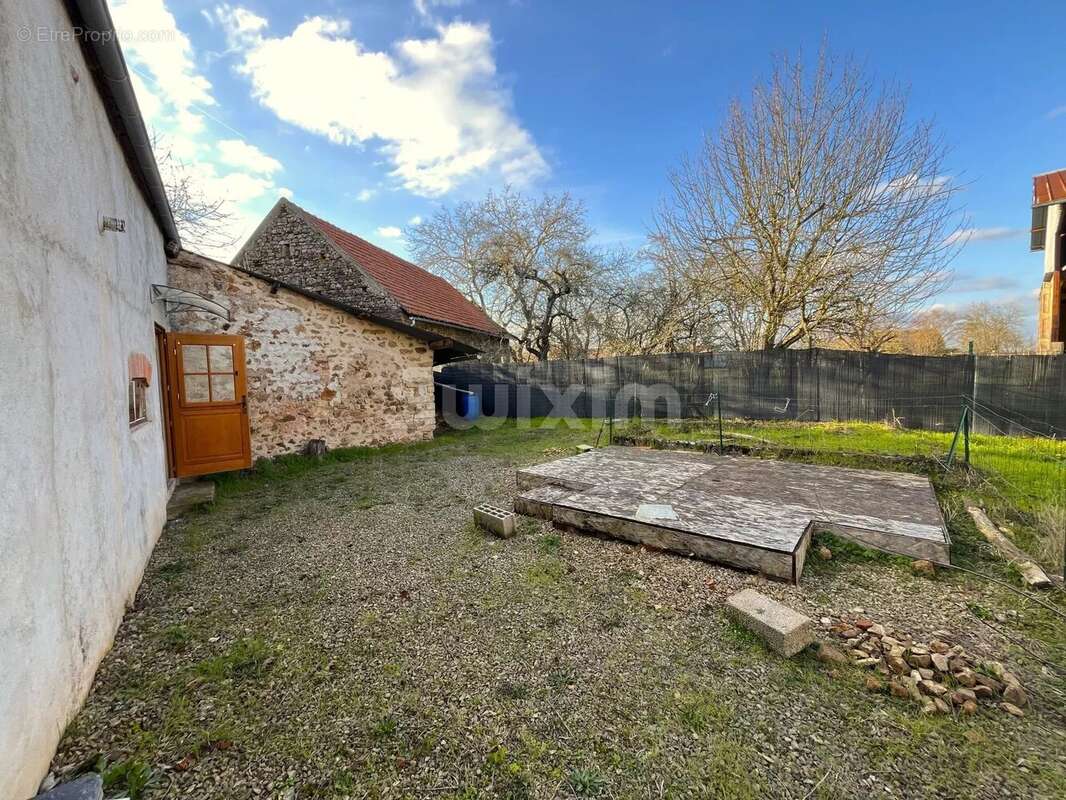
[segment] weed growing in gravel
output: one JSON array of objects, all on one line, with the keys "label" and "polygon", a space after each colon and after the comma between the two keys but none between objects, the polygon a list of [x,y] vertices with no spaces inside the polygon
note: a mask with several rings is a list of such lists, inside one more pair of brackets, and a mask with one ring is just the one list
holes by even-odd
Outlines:
[{"label": "weed growing in gravel", "polygon": [[160,567],[158,573],[162,579],[168,582],[176,581],[193,567],[192,561],[182,558],[170,561]]},{"label": "weed growing in gravel", "polygon": [[388,739],[395,735],[398,727],[397,721],[391,716],[383,716],[371,727],[371,734],[375,739],[382,740]]},{"label": "weed growing in gravel", "polygon": [[675,698],[677,709],[677,718],[681,725],[694,733],[703,733],[710,729],[722,727],[732,716],[730,710],[711,692],[707,690],[683,694],[679,693],[675,694]]},{"label": "weed growing in gravel", "polygon": [[600,794],[606,786],[606,780],[600,773],[588,768],[576,768],[571,771],[568,777],[568,783],[575,794],[581,797],[592,797]]},{"label": "weed growing in gravel", "polygon": [[535,588],[546,588],[559,582],[565,573],[564,564],[559,559],[545,557],[537,560],[526,569],[525,576],[528,583]]},{"label": "weed growing in gravel", "polygon": [[244,638],[235,642],[225,654],[205,659],[196,665],[195,672],[202,679],[209,682],[231,679],[252,678],[262,677],[268,668],[273,654],[271,649],[261,638]]},{"label": "weed growing in gravel", "polygon": [[112,763],[108,762],[106,758],[101,758],[96,767],[96,771],[100,773],[102,778],[104,791],[110,793],[117,791],[122,791],[128,796],[129,800],[139,800],[154,783],[154,775],[152,770],[145,762],[135,759],[129,759]]},{"label": "weed growing in gravel", "polygon": [[557,555],[561,546],[561,539],[559,535],[555,533],[550,533],[541,538],[540,545],[543,552],[549,555]]},{"label": "weed growing in gravel", "polygon": [[163,629],[161,633],[161,637],[166,647],[172,651],[179,652],[186,648],[191,638],[191,634],[187,626],[180,624],[174,624]]}]

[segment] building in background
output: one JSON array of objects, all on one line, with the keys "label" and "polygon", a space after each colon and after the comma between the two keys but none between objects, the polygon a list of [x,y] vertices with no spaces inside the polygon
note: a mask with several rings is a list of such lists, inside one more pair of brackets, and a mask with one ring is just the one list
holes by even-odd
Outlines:
[{"label": "building in background", "polygon": [[490,360],[502,360],[508,352],[507,333],[478,306],[467,299],[447,281],[308,212],[283,197],[275,205],[234,258],[235,265],[249,272],[280,280],[330,299],[351,308],[430,331],[474,348]]},{"label": "building in background", "polygon": [[1063,290],[1064,276],[1064,253],[1063,238],[1066,233],[1066,222],[1064,218],[1064,205],[1066,201],[1066,169],[1034,176],[1031,241],[1031,251],[1044,251],[1044,273],[1040,288],[1037,333],[1037,352],[1048,354],[1060,354],[1064,352],[1064,341],[1066,337],[1066,294]]},{"label": "building in background", "polygon": [[[278,279],[260,275],[186,251],[170,261],[169,284],[174,289],[209,299],[225,311],[225,318],[176,304],[170,317],[177,348],[201,360],[202,349],[223,336],[239,338],[246,359],[241,381],[250,425],[250,445],[253,459],[305,450],[310,442],[322,442],[329,448],[382,445],[431,439],[435,426],[433,366],[476,356],[477,350],[438,333],[345,304]],[[183,403],[182,392],[199,391],[202,398],[213,390],[208,372],[200,372],[189,390],[177,389],[176,410]],[[191,474],[197,466],[178,463],[178,474]]]}]

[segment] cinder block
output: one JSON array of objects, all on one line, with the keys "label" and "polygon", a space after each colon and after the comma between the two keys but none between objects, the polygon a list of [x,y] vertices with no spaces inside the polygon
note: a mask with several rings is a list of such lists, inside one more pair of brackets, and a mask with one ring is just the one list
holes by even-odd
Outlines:
[{"label": "cinder block", "polygon": [[474,509],[474,519],[478,525],[501,538],[508,539],[515,535],[515,514],[499,507],[488,504],[481,504]]},{"label": "cinder block", "polygon": [[744,589],[726,599],[726,609],[729,617],[761,638],[775,652],[790,658],[801,651],[813,641],[813,623],[811,619],[752,589]]}]

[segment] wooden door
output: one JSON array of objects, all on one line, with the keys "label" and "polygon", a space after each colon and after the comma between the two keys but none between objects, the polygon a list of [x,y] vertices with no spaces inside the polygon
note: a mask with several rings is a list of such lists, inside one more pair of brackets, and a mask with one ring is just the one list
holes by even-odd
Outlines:
[{"label": "wooden door", "polygon": [[244,340],[238,336],[184,333],[173,333],[166,336],[169,346],[170,400],[173,429],[172,441],[175,476],[184,477],[251,467],[250,433],[247,409]]}]

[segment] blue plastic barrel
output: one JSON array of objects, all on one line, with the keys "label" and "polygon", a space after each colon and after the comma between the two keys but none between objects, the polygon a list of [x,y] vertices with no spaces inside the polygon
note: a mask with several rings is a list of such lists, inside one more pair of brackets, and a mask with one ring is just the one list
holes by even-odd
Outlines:
[{"label": "blue plastic barrel", "polygon": [[480,413],[480,399],[478,395],[471,393],[461,392],[457,392],[456,401],[456,410],[460,417],[466,420],[473,420],[477,419]]}]

